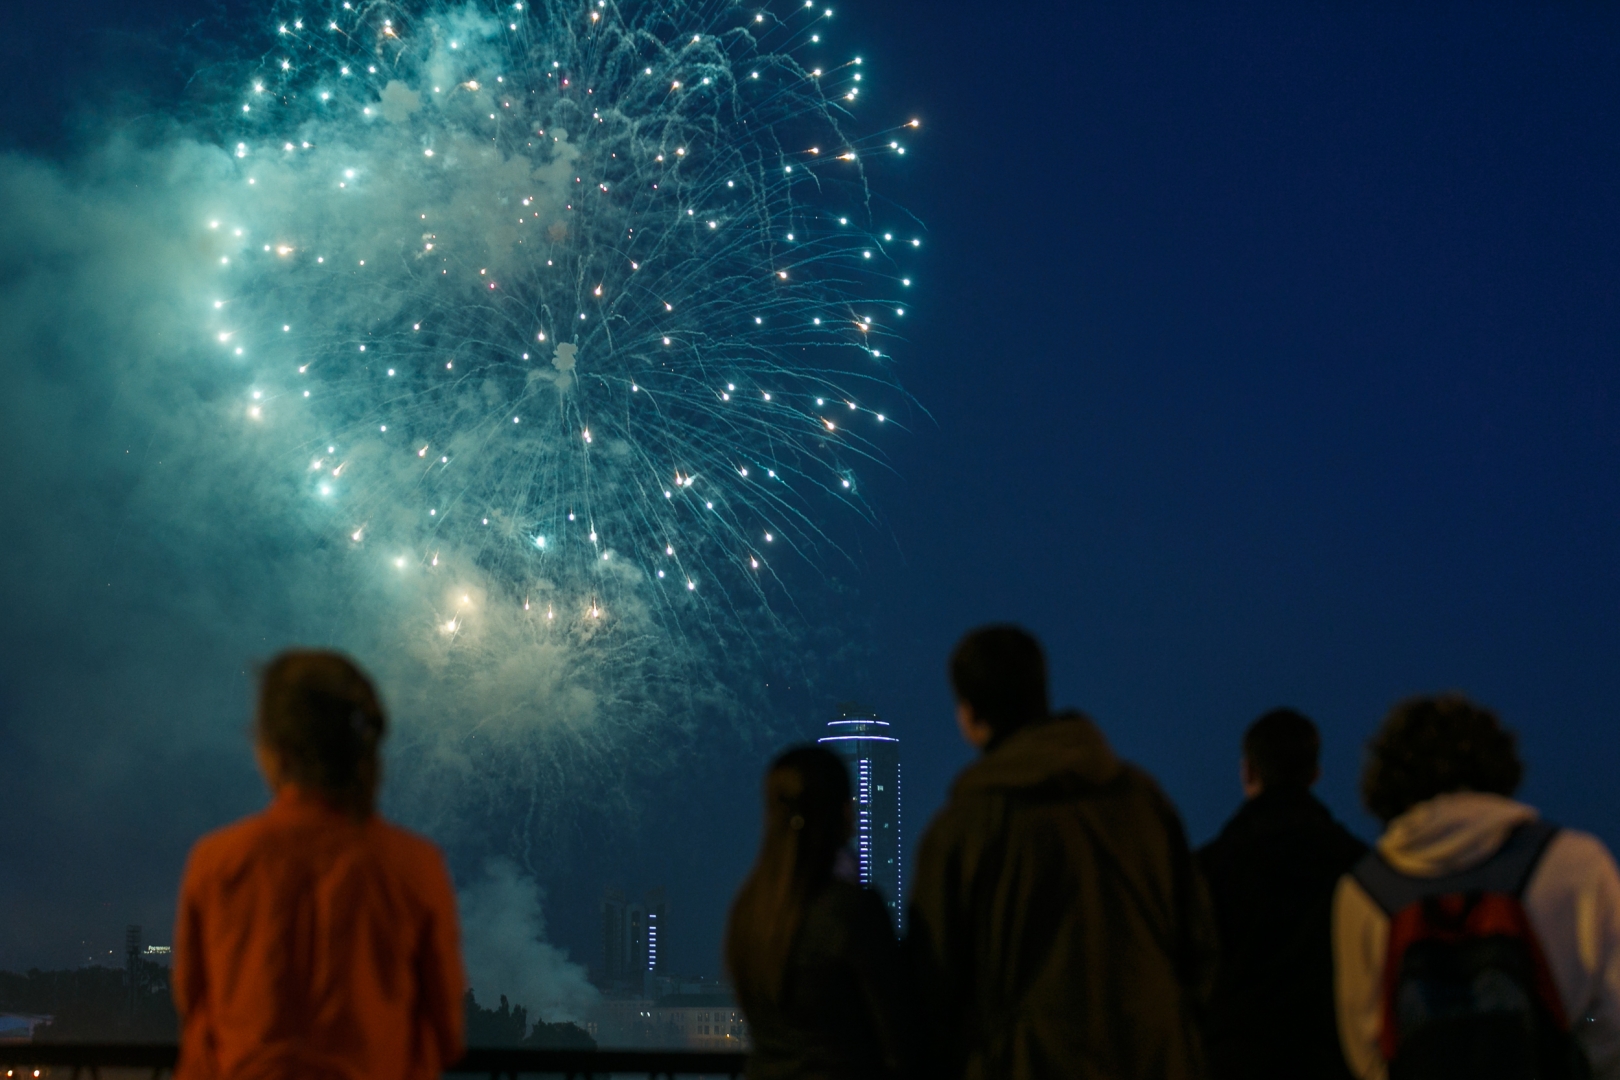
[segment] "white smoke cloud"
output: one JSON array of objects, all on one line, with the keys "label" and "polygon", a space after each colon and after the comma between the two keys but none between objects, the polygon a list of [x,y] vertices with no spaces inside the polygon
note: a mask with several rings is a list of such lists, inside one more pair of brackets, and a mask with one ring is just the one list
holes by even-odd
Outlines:
[{"label": "white smoke cloud", "polygon": [[582,1021],[600,997],[582,966],[569,960],[567,953],[546,942],[546,927],[542,909],[543,893],[535,881],[524,874],[509,860],[496,858],[486,862],[483,875],[458,894],[463,932],[463,953],[470,984],[480,1004],[489,1008],[503,995],[513,1004],[527,1007],[531,1022]]},{"label": "white smoke cloud", "polygon": [[[0,621],[0,679],[8,738],[39,775],[54,778],[29,800],[35,822],[69,847],[96,842],[112,817],[142,831],[106,857],[109,869],[133,851],[146,854],[124,879],[139,884],[147,924],[165,923],[178,861],[152,878],[154,848],[174,860],[202,830],[252,808],[262,791],[251,777],[246,733],[254,663],[293,642],[340,647],[375,675],[394,720],[383,798],[385,812],[427,832],[461,858],[491,849],[527,853],[539,834],[568,836],[569,804],[629,808],[635,776],[660,771],[680,755],[699,715],[725,724],[737,711],[721,686],[677,684],[687,664],[680,641],[656,633],[629,589],[608,624],[579,634],[539,634],[520,606],[484,603],[509,586],[450,546],[439,560],[455,584],[402,589],[322,533],[245,415],[228,366],[209,356],[196,311],[210,299],[208,221],[231,161],[221,149],[178,138],[145,145],[113,139],[70,165],[0,156],[0,363],[0,456],[10,517],[0,578],[9,618]],[[544,932],[533,882],[515,882],[508,867],[468,899],[480,922],[523,933],[538,982],[501,982],[510,998],[574,1018],[590,994],[577,970],[533,939]],[[39,944],[77,939],[86,913],[69,904],[20,915],[0,936],[9,963],[58,963]],[[436,632],[437,608],[466,598],[485,610],[453,635]],[[99,895],[100,886],[78,881],[78,892]]]},{"label": "white smoke cloud", "polygon": [[[216,69],[220,99],[95,141],[64,162],[0,155],[0,454],[8,522],[0,562],[0,683],[9,735],[58,782],[47,794],[94,831],[91,808],[134,808],[179,851],[202,827],[252,807],[244,737],[253,663],[292,643],[342,647],[375,674],[394,718],[383,807],[467,859],[492,850],[531,859],[540,837],[566,837],[578,806],[629,822],[636,789],[683,758],[699,732],[769,730],[759,664],[802,665],[815,598],[790,596],[781,568],[837,547],[815,510],[863,513],[854,479],[888,414],[840,384],[888,392],[884,305],[852,321],[850,304],[887,290],[896,268],[871,214],[860,159],[784,150],[786,135],[844,147],[846,111],[791,57],[741,49],[728,10],[674,1],[622,16],[585,33],[572,5],[429,5],[406,21],[403,8],[329,3],[331,20],[266,22],[262,63]],[[525,942],[543,932],[537,898],[508,865],[466,898],[499,923],[498,894]],[[543,950],[532,957],[564,989],[572,967]],[[594,70],[584,91],[560,88],[564,62]],[[559,989],[529,1007],[578,1009],[579,994]],[[726,23],[697,40],[683,26]]]}]

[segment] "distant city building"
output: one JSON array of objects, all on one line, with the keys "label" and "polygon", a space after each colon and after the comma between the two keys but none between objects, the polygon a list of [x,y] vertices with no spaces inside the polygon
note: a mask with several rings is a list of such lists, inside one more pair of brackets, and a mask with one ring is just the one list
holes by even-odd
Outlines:
[{"label": "distant city building", "polygon": [[679,994],[659,999],[651,1011],[656,1030],[663,1034],[668,1045],[708,1050],[736,1050],[748,1048],[747,1030],[743,1014],[734,999],[728,994]]},{"label": "distant city building", "polygon": [[631,968],[630,949],[629,906],[622,890],[609,886],[605,891],[602,909],[602,955],[601,982],[609,984],[626,979]]},{"label": "distant city building", "polygon": [[143,990],[144,972],[140,963],[142,929],[140,925],[131,924],[126,927],[126,968],[130,1015],[134,1016]]},{"label": "distant city building", "polygon": [[663,888],[649,890],[641,902],[629,901],[621,890],[610,887],[605,891],[602,909],[602,952],[601,983],[603,989],[632,989],[639,993],[648,978],[667,973],[667,902]]},{"label": "distant city building", "polygon": [[601,1047],[682,1048],[713,1050],[749,1050],[748,1029],[742,1012],[730,993],[711,991],[698,993],[688,992],[658,996],[606,998],[595,1007],[584,1028]]},{"label": "distant city building", "polygon": [[901,821],[901,774],[899,741],[890,724],[881,720],[875,711],[853,703],[839,705],[837,718],[828,722],[828,733],[817,741],[844,760],[850,769],[855,808],[855,844],[861,882],[877,890],[882,896],[898,929],[900,922],[903,877]]},{"label": "distant city building", "polygon": [[655,1025],[652,1014],[655,1000],[638,995],[628,996],[606,996],[594,1006],[583,1027],[601,1048],[649,1047],[655,1044]]},{"label": "distant city building", "polygon": [[643,950],[637,954],[642,964],[642,971],[651,975],[667,974],[667,941],[661,941],[661,935],[667,936],[667,904],[663,888],[656,888],[647,892],[643,906],[645,925]]}]

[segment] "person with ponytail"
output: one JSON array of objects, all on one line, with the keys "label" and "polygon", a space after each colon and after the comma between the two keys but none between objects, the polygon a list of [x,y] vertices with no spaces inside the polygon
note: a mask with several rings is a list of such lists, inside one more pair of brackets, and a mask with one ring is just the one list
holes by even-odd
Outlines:
[{"label": "person with ponytail", "polygon": [[748,1065],[748,1080],[884,1080],[898,1075],[906,1063],[907,1023],[898,944],[881,897],[855,882],[854,860],[846,846],[854,831],[850,783],[844,763],[822,747],[807,745],[783,752],[770,766],[764,781],[764,831],[758,859],[734,900],[726,930],[726,963],[751,1032],[753,1050]]},{"label": "person with ponytail", "polygon": [[442,856],[432,843],[384,821],[374,811],[387,718],[371,681],[351,660],[332,651],[290,650],[274,658],[262,671],[255,722],[255,757],[274,798],[266,810],[201,838],[191,852],[181,885],[171,981],[182,1030],[176,1080],[254,1080],[298,1076],[321,1080],[429,1080],[463,1054],[462,972],[453,886]]}]

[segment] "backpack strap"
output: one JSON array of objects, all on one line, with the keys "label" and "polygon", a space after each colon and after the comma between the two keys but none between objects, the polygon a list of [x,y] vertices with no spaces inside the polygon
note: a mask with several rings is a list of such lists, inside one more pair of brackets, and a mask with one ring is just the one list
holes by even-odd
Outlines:
[{"label": "backpack strap", "polygon": [[1559,830],[1558,826],[1539,818],[1516,826],[1495,854],[1478,865],[1456,873],[1435,878],[1412,877],[1399,873],[1373,848],[1351,869],[1352,876],[1389,917],[1426,897],[1455,893],[1481,892],[1504,893],[1520,899],[1547,846]]}]

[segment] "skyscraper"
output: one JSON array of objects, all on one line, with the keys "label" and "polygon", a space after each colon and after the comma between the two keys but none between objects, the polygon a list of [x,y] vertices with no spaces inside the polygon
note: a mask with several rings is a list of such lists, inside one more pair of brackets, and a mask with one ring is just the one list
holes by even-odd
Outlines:
[{"label": "skyscraper", "polygon": [[660,887],[647,891],[642,909],[645,917],[644,944],[637,957],[642,961],[644,972],[652,974],[667,974],[668,967],[665,957],[668,941],[661,941],[661,935],[667,931],[667,905],[664,889]]},{"label": "skyscraper", "polygon": [[650,889],[641,902],[629,901],[621,890],[610,887],[605,890],[602,913],[603,952],[602,979],[607,986],[623,985],[639,988],[649,975],[667,974],[667,902],[663,888]]},{"label": "skyscraper", "polygon": [[898,739],[890,726],[873,711],[851,702],[839,705],[837,718],[828,722],[828,733],[817,741],[844,760],[849,767],[855,806],[855,844],[861,882],[876,889],[882,896],[898,929],[902,897],[901,774]]},{"label": "skyscraper", "polygon": [[632,969],[631,952],[630,907],[623,892],[615,887],[608,887],[605,891],[602,913],[603,956],[601,974],[604,983],[611,985],[625,980]]}]

